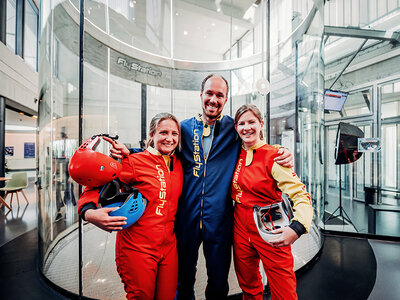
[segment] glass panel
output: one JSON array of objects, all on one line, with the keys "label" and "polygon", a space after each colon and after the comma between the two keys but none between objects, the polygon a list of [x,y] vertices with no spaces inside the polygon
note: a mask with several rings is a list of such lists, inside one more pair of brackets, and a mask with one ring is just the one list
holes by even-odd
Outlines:
[{"label": "glass panel", "polygon": [[382,125],[382,178],[382,186],[387,187],[397,188],[397,177],[398,173],[397,166],[396,162],[398,161],[397,152],[397,142],[395,137],[397,137],[397,127],[394,123],[389,125]]},{"label": "glass panel", "polygon": [[387,0],[383,1],[377,1],[378,10],[377,13],[378,17],[381,17],[387,14]]},{"label": "glass panel", "polygon": [[147,89],[147,128],[149,128],[150,121],[155,114],[162,112],[171,112],[172,105],[171,92],[171,88],[163,88],[152,86],[148,86]]},{"label": "glass panel", "polygon": [[[73,199],[78,197],[77,184],[71,180],[65,171],[69,160],[78,146],[79,129],[82,130],[84,140],[94,134],[103,133],[118,134],[121,141],[129,147],[138,147],[141,138],[142,120],[146,117],[147,127],[154,114],[163,111],[172,112],[182,120],[201,112],[200,87],[203,78],[214,70],[182,70],[154,65],[149,61],[142,61],[110,48],[86,33],[84,39],[83,126],[79,128],[78,108],[79,104],[78,65],[79,26],[68,14],[78,0],[57,2],[53,11],[43,3],[44,19],[40,60],[40,125],[39,144],[40,150],[39,175],[41,179],[39,232],[43,273],[58,286],[77,294],[79,265],[78,245],[79,229]],[[98,27],[90,30],[102,30],[132,46],[161,55],[190,59],[209,60],[235,56],[247,57],[265,50],[265,0],[260,3],[227,0],[214,2],[194,1],[102,1],[87,2],[86,17]],[[291,36],[293,28],[297,28],[313,6],[312,0],[302,2],[287,0],[273,3],[276,14],[271,22],[281,30],[272,30],[274,45],[273,95],[274,139],[289,147],[296,154],[296,146],[312,151],[300,154],[299,164],[304,172],[300,173],[313,196],[319,217],[323,182],[320,163],[312,165],[313,160],[318,162],[317,153],[310,141],[320,137],[322,83],[321,70],[323,63],[320,48],[323,24],[319,12],[311,25],[314,33],[303,37],[298,52],[306,56],[296,69],[295,39]],[[84,221],[82,225],[83,249],[83,295],[91,298],[122,299],[125,295],[115,264],[115,233],[109,234]],[[255,103],[266,116],[265,97],[256,92],[255,82],[265,75],[266,64],[259,59],[255,65],[215,72],[224,76],[231,85],[229,105],[225,106],[223,113],[232,115],[242,103]],[[301,96],[303,112],[300,128],[296,128],[296,95]],[[108,144],[102,141],[97,151],[108,154]],[[296,145],[295,131],[306,132],[300,139],[300,145]],[[301,80],[303,90],[296,94],[296,80]],[[185,29],[186,24],[193,25],[190,30]],[[114,47],[119,42],[111,38]],[[187,21],[176,21],[182,16]],[[174,34],[170,33],[174,22]]]},{"label": "glass panel", "polygon": [[[365,198],[364,191],[364,186],[371,186],[371,178],[373,174],[371,167],[371,162],[373,153],[364,152],[360,159],[353,163],[353,198],[363,202]],[[368,138],[372,137],[371,134],[371,125],[365,126],[359,126],[364,133],[364,137]]]},{"label": "glass panel", "polygon": [[38,27],[38,15],[32,6],[31,1],[27,0],[25,2],[25,16],[24,23],[25,21],[24,36],[24,52],[23,56],[26,63],[36,70],[37,70],[37,49],[38,31],[37,33]]},{"label": "glass panel", "polygon": [[382,103],[381,114],[382,119],[387,118],[400,116],[400,82],[395,82],[387,85],[382,86],[381,91],[381,99]]},{"label": "glass panel", "polygon": [[398,0],[388,0],[388,12],[392,12],[391,11],[396,9],[398,4]]},{"label": "glass panel", "polygon": [[173,112],[176,117],[181,121],[187,118],[191,118],[201,112],[201,102],[199,92],[199,90],[192,90],[194,91],[186,90],[181,90],[173,89]]},{"label": "glass panel", "polygon": [[7,0],[7,9],[6,13],[7,17],[6,26],[6,44],[15,54],[16,38],[16,0]]},{"label": "glass panel", "polygon": [[140,147],[140,143],[141,138],[140,134],[141,120],[141,84],[121,77],[110,74],[110,111],[111,115],[110,122],[110,132],[113,134],[118,134],[120,142],[124,143],[129,148],[136,148]]},{"label": "glass panel", "polygon": [[[176,1],[174,4],[174,30],[173,34],[174,44],[174,57],[179,59],[199,61],[216,61],[223,60],[223,54],[229,50],[233,45],[230,38],[231,28],[231,9],[227,8],[224,1]],[[241,21],[236,23],[237,29],[232,31],[235,37],[234,41],[238,40],[248,29],[249,25],[247,21]]]},{"label": "glass panel", "polygon": [[351,12],[351,25],[354,26],[359,26],[360,18],[360,13],[359,0],[352,0],[351,3],[352,3]]},{"label": "glass panel", "polygon": [[[77,213],[78,185],[72,181],[67,170],[70,159],[78,146],[77,106],[78,88],[78,65],[77,49],[71,46],[79,37],[76,23],[65,17],[65,10],[59,5],[50,10],[49,3],[44,2],[42,6],[46,16],[42,15],[43,24],[42,28],[43,32],[52,32],[52,34],[42,34],[41,53],[39,65],[40,65],[39,84],[40,88],[39,99],[39,171],[38,175],[39,189],[39,246],[41,250],[41,268],[46,277],[54,283],[74,293],[78,293],[78,278],[79,260],[77,242],[71,238],[76,231],[78,217]],[[57,22],[56,27],[51,23],[53,19]],[[69,274],[69,276],[64,276],[60,274]],[[28,37],[29,43],[33,42]],[[63,38],[68,35],[68,39]]]},{"label": "glass panel", "polygon": [[[171,57],[172,53],[171,44],[171,0],[151,0],[147,1],[125,0],[108,1],[109,9],[108,8],[109,24],[109,29],[110,35],[123,42],[149,52],[160,55]],[[102,20],[102,16],[100,16],[99,20]],[[190,22],[195,19],[191,19]],[[183,32],[181,32],[180,38]],[[184,26],[179,28],[184,28]]]},{"label": "glass panel", "polygon": [[344,18],[344,26],[348,26],[351,25],[352,21],[351,20],[352,12],[351,7],[352,9],[352,2],[351,0],[349,1],[345,1],[344,4],[344,8],[343,12]]},{"label": "glass panel", "polygon": [[[108,33],[109,31],[108,24],[105,24],[109,21],[107,20],[106,19],[106,9],[108,9],[106,5],[106,0],[97,0],[93,1],[85,1],[85,6],[86,12],[85,17],[90,21],[93,23],[102,30]],[[107,1],[111,4],[112,3],[116,3],[116,1]],[[80,7],[78,3],[78,8]]]},{"label": "glass panel", "polygon": [[369,23],[370,17],[369,19],[368,2],[370,0],[360,0],[360,9],[359,13],[360,19],[360,26],[363,26],[361,27],[368,25]]},{"label": "glass panel", "polygon": [[377,17],[377,0],[369,0],[368,5],[369,3],[369,20],[367,21],[371,22],[374,21]]}]

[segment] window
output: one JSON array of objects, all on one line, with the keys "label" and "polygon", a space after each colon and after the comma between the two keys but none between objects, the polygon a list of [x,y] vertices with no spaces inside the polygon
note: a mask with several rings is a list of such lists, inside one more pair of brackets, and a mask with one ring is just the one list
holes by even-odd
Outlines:
[{"label": "window", "polygon": [[15,49],[16,41],[15,36],[16,38],[16,0],[8,0],[7,3],[7,9],[6,13],[7,17],[6,26],[6,44],[15,54]]},{"label": "window", "polygon": [[24,51],[23,56],[26,63],[36,70],[37,70],[37,53],[38,21],[38,13],[36,8],[33,3],[29,0],[25,0],[25,14],[24,37],[24,48],[23,46]]}]

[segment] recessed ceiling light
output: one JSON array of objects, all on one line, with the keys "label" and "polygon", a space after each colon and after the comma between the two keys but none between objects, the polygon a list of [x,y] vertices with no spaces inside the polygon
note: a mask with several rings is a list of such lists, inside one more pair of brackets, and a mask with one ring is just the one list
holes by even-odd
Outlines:
[{"label": "recessed ceiling light", "polygon": [[221,10],[221,8],[217,8],[217,12],[220,12]]},{"label": "recessed ceiling light", "polygon": [[186,31],[183,31],[184,36],[185,35],[188,35],[188,31],[184,30]]},{"label": "recessed ceiling light", "polygon": [[132,17],[133,22],[135,19],[135,17]]},{"label": "recessed ceiling light", "polygon": [[134,2],[136,1],[130,1],[129,4],[130,7],[133,8],[135,3]]},{"label": "recessed ceiling light", "polygon": [[213,23],[210,25],[214,26],[217,24]]},{"label": "recessed ceiling light", "polygon": [[175,15],[178,16],[179,16],[179,12],[176,12]]},{"label": "recessed ceiling light", "polygon": [[236,24],[234,27],[234,30],[238,30],[238,26]]}]

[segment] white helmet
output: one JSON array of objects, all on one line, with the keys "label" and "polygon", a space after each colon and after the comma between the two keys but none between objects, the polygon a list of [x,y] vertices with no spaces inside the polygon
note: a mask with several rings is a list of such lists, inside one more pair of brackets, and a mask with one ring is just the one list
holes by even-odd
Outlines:
[{"label": "white helmet", "polygon": [[275,234],[270,231],[287,226],[289,226],[290,222],[293,217],[293,210],[289,198],[283,197],[281,202],[275,203],[262,207],[254,204],[253,210],[253,214],[255,223],[258,229],[260,235],[264,241],[268,242],[279,237],[282,234],[280,233]]}]

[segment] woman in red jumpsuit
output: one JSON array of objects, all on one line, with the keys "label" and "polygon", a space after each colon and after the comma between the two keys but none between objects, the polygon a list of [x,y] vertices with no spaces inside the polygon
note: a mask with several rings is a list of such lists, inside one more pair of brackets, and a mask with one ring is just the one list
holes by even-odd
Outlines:
[{"label": "woman in red jumpsuit", "polygon": [[180,126],[178,121],[172,114],[162,113],[155,116],[150,123],[150,137],[145,152],[130,154],[125,146],[110,139],[103,138],[113,144],[112,152],[114,157],[120,156],[122,160],[122,169],[118,179],[129,185],[135,185],[139,191],[148,201],[146,209],[140,219],[133,225],[121,231],[126,218],[109,216],[108,212],[117,208],[97,208],[99,189],[86,188],[79,200],[79,212],[84,219],[106,231],[119,230],[117,233],[115,258],[118,272],[124,285],[128,299],[169,300],[174,298],[176,293],[178,264],[177,257],[176,240],[173,229],[178,202],[182,189],[183,175],[181,163],[174,152],[180,141]]},{"label": "woman in red jumpsuit", "polygon": [[[262,135],[263,123],[260,111],[255,105],[246,104],[239,108],[235,117],[235,127],[242,140],[242,148],[232,180],[232,198],[235,202],[234,217],[234,264],[240,287],[243,291],[243,299],[262,299],[263,287],[259,270],[259,263],[261,259],[270,287],[272,300],[282,299],[287,300],[297,299],[296,288],[296,279],[293,269],[293,258],[290,245],[302,234],[307,232],[311,224],[313,211],[310,196],[307,192],[305,187],[291,168],[283,167],[274,162],[278,150],[264,142]],[[253,217],[253,206],[257,204],[261,207],[282,201],[282,192],[288,195],[294,203],[294,217],[289,226],[274,230],[273,233],[281,233],[281,235],[268,243],[261,238]]]}]

